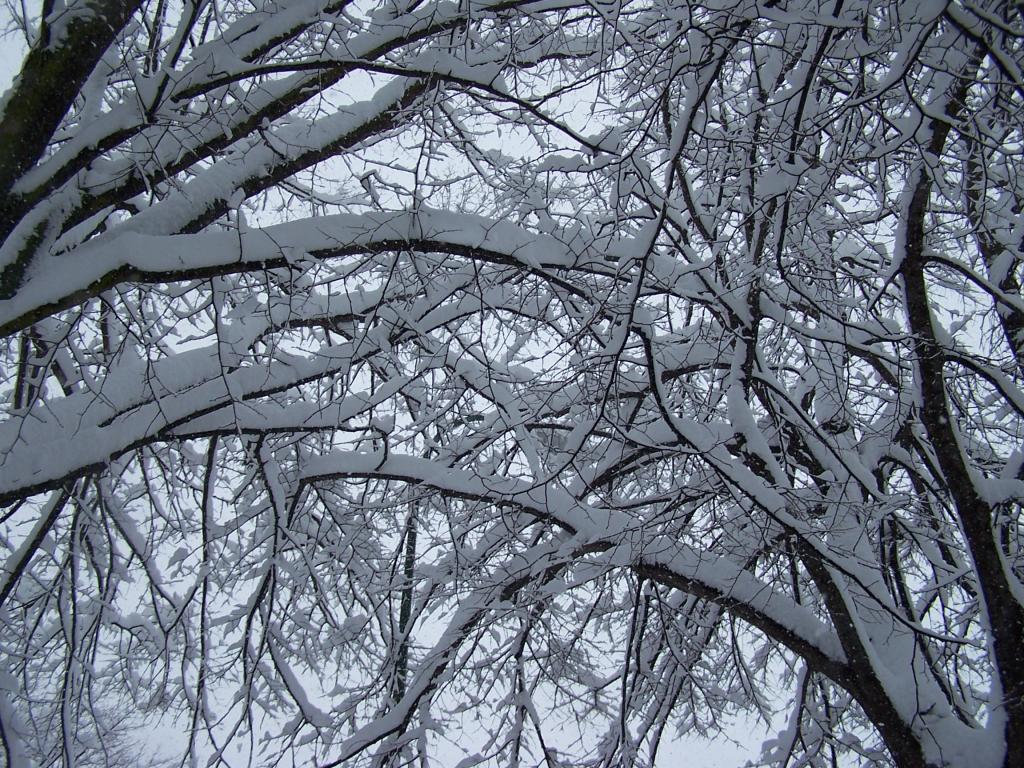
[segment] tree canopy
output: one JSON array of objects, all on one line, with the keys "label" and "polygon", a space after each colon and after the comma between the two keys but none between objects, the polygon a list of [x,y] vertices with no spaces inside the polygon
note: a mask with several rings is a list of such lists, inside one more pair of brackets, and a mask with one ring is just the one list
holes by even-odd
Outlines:
[{"label": "tree canopy", "polygon": [[1024,11],[1001,0],[386,0],[46,0],[6,10],[29,52],[0,105],[0,744],[8,765],[135,765],[139,731],[159,727],[175,737],[151,759],[173,765],[655,766],[678,734],[713,735],[737,715],[775,727],[758,760],[765,765],[1024,768],[1024,299],[1020,292],[1024,238]]}]

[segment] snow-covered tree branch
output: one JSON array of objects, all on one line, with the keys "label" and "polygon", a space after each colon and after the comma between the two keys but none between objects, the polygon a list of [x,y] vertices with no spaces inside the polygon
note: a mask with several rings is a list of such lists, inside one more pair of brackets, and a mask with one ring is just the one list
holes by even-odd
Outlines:
[{"label": "snow-covered tree branch", "polygon": [[[1024,768],[1024,217],[1024,18],[1019,7],[994,0],[923,3],[798,0],[679,2],[238,0],[45,0],[4,10],[29,47],[0,107],[0,749],[7,765],[439,765],[647,766],[675,764],[674,744],[718,734],[736,717],[773,732],[754,759],[762,765]],[[139,758],[140,739],[159,732],[161,746]]]}]

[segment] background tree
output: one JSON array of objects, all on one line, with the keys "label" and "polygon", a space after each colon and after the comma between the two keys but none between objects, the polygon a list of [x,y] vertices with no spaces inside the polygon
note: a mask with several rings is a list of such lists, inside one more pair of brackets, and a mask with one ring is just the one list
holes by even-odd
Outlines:
[{"label": "background tree", "polygon": [[760,755],[764,765],[1024,766],[1024,558],[1022,554],[1024,305],[1021,295],[1024,20],[1019,6],[987,0],[928,3],[799,0],[676,2],[290,2],[69,0],[11,11],[31,47],[0,109],[0,328],[4,334],[0,466],[4,561],[0,584],[0,738],[8,765],[121,765],[135,729],[160,722],[181,736],[174,764],[405,765],[465,754],[461,765],[649,765],[678,731],[712,734],[738,712],[781,728]]}]

